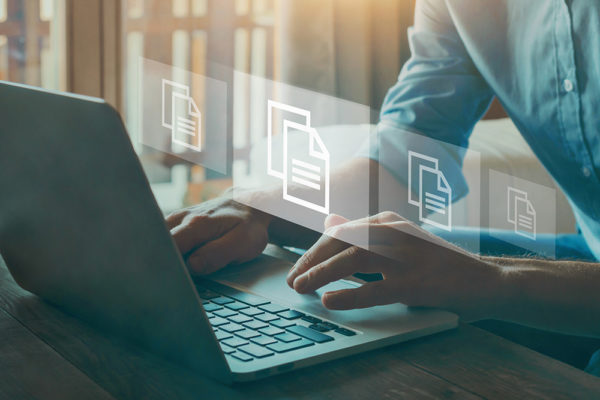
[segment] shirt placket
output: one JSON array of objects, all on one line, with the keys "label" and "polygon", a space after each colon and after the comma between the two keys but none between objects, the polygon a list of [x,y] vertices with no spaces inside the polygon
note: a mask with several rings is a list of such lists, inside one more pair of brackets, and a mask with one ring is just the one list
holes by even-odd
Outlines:
[{"label": "shirt placket", "polygon": [[[557,0],[557,20],[555,26],[555,34],[557,49],[557,67],[558,101],[562,132],[570,151],[579,165],[579,178],[575,180],[582,180],[587,188],[585,191],[588,205],[592,205],[595,201],[591,197],[599,182],[594,167],[582,126],[581,117],[581,100],[576,68],[576,62],[574,40],[572,30],[572,19],[568,4],[565,0]],[[600,215],[600,207],[590,210],[593,214]]]},{"label": "shirt placket", "polygon": [[558,8],[558,15],[555,34],[557,47],[557,78],[559,99],[558,103],[563,135],[572,152],[580,165],[580,172],[586,180],[595,178],[593,164],[583,131],[580,116],[580,94],[576,71],[575,54],[572,31],[572,22],[569,7],[564,0],[557,0]]}]

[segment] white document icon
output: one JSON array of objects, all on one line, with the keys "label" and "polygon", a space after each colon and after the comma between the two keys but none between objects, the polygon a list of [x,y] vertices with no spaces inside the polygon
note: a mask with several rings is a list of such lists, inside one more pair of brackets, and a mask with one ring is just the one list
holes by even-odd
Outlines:
[{"label": "white document icon", "polygon": [[190,90],[189,86],[181,84],[163,78],[162,83],[162,126],[171,130],[171,137],[172,143],[180,145],[198,152],[201,151],[201,114],[194,100],[190,95]]},{"label": "white document icon", "polygon": [[[267,174],[283,180],[283,199],[321,213],[329,215],[330,184],[330,155],[316,129],[310,126],[310,112],[305,110],[274,101],[268,100],[268,141]],[[273,149],[274,115],[276,111],[283,112],[295,120],[283,118],[282,123],[283,145],[281,149]],[[289,136],[291,131],[298,132],[297,140],[302,144],[291,149]],[[275,165],[273,154],[276,151],[283,151],[282,164]]]},{"label": "white document icon", "polygon": [[536,213],[531,201],[528,201],[528,193],[509,186],[507,194],[507,221],[514,225],[514,232],[519,235],[534,240],[536,239]]},{"label": "white document icon", "polygon": [[409,204],[414,205],[419,207],[419,221],[448,231],[452,231],[452,190],[442,171],[438,169],[439,160],[416,152],[409,151],[408,156],[408,185],[409,189],[408,200]]}]

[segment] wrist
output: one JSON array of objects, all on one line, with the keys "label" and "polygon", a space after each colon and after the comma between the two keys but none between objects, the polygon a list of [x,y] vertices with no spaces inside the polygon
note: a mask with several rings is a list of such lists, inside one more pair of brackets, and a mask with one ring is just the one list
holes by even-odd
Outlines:
[{"label": "wrist", "polygon": [[503,262],[504,260],[493,257],[482,257],[481,259],[490,269],[490,280],[491,284],[487,286],[487,310],[485,318],[503,320],[507,314],[507,310],[511,309],[513,304],[515,304],[515,278],[518,273]]},{"label": "wrist", "polygon": [[468,268],[471,272],[467,278],[467,282],[463,285],[463,289],[466,296],[461,298],[456,311],[460,314],[462,319],[468,322],[485,319],[494,319],[501,314],[501,310],[506,306],[506,286],[504,273],[501,266],[486,257],[472,256],[471,266]]}]

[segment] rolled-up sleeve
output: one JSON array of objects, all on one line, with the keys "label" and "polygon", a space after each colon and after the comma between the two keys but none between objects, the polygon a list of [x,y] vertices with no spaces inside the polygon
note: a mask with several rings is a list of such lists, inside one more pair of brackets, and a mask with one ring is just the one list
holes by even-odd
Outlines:
[{"label": "rolled-up sleeve", "polygon": [[414,26],[410,28],[408,34],[411,57],[404,66],[395,85],[389,90],[384,101],[378,126],[360,152],[358,156],[368,157],[377,161],[393,174],[400,183],[407,184],[407,159],[409,150],[428,154],[432,141],[438,143],[435,153],[453,190],[453,201],[467,194],[468,188],[462,172],[462,164],[469,138],[475,124],[487,109],[493,97],[493,92],[479,73],[462,41],[443,0],[417,0]]}]

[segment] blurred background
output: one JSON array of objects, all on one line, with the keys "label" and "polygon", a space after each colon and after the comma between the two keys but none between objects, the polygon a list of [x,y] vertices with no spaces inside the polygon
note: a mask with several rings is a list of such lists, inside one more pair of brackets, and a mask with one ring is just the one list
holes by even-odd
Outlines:
[{"label": "blurred background", "polygon": [[[139,57],[144,57],[209,76],[212,63],[356,102],[378,110],[388,88],[393,85],[402,66],[409,56],[406,31],[413,19],[415,0],[64,0],[0,0],[0,79],[105,98],[120,112],[128,128],[159,203],[165,212],[214,197],[231,185],[231,177],[185,163],[182,159],[162,154],[139,144],[135,98]],[[555,184],[533,155],[500,105],[495,101],[482,122],[477,125],[471,140],[471,148],[481,153],[482,165],[481,177],[485,180],[489,168],[555,188]],[[251,86],[235,83],[232,76],[225,79],[234,84],[230,134],[236,138],[235,159],[249,162],[248,136],[253,117],[249,100]],[[557,189],[557,232],[574,231],[574,221],[566,200]],[[485,226],[488,220],[485,215],[492,212],[483,196],[474,200],[467,198],[457,205],[482,215],[473,220]],[[470,165],[466,159],[465,170],[468,180],[480,175]],[[489,193],[485,182],[481,185],[482,194]]]},{"label": "blurred background", "polygon": [[[135,96],[138,60],[141,56],[206,75],[209,61],[232,67],[238,70],[337,96],[378,108],[388,87],[393,83],[402,64],[408,56],[406,29],[412,21],[413,1],[404,0],[352,1],[352,6],[341,0],[114,0],[0,0],[0,79],[105,98],[120,111],[132,135],[137,135]],[[160,203],[167,210],[213,197],[231,184],[229,177],[212,173],[198,166],[190,166],[177,159],[168,159],[141,145],[133,138]],[[238,137],[246,135],[250,121],[249,104],[243,101],[251,88],[236,85],[233,132]],[[235,151],[243,154],[246,149],[239,147]]]}]

